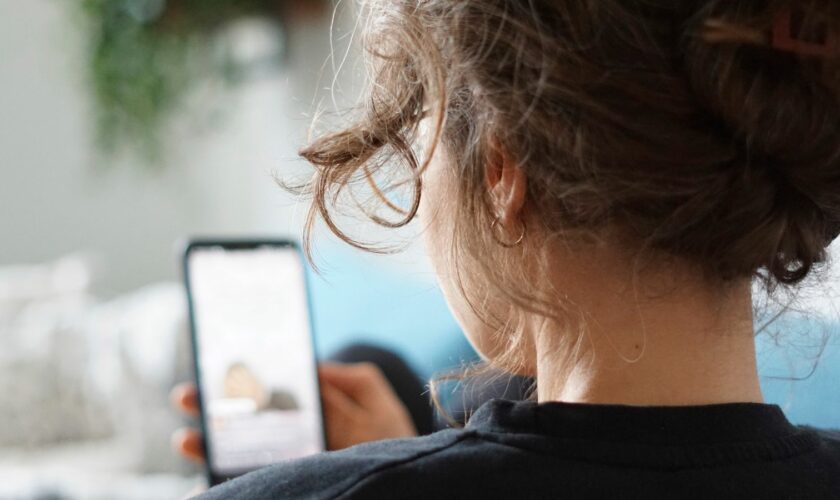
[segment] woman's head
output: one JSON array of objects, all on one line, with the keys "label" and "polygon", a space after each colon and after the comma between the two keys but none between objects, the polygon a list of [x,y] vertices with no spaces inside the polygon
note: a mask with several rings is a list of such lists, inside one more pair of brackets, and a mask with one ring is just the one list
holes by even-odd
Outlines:
[{"label": "woman's head", "polygon": [[[830,1],[714,0],[709,2],[549,0],[375,0],[367,2],[366,50],[372,67],[370,91],[357,124],[315,141],[301,152],[315,166],[313,219],[320,214],[337,233],[331,214],[338,193],[359,181],[366,182],[403,165],[414,191],[413,203],[396,222],[373,216],[378,223],[397,227],[411,220],[419,207],[427,223],[429,249],[452,307],[474,339],[496,330],[505,341],[485,350],[495,356],[515,343],[516,313],[527,310],[555,318],[562,308],[562,286],[538,281],[557,260],[558,250],[585,255],[592,244],[622,245],[630,262],[644,254],[647,262],[679,261],[710,283],[725,284],[762,276],[768,284],[797,285],[825,256],[825,248],[840,230],[840,53],[816,56],[773,48],[773,29],[787,11],[791,37],[827,47],[840,29],[840,5]],[[388,186],[378,185],[384,201]],[[644,274],[657,264],[639,268]]]}]

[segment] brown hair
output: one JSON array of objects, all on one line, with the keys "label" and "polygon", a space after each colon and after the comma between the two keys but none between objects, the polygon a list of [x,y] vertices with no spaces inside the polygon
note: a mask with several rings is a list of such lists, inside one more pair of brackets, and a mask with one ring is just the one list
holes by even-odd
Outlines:
[{"label": "brown hair", "polygon": [[[369,92],[356,124],[317,139],[300,152],[317,170],[309,187],[314,198],[305,237],[310,238],[312,225],[320,216],[334,232],[355,246],[376,250],[342,232],[332,215],[340,193],[404,166],[410,174],[390,185],[373,184],[386,207],[400,214],[396,221],[373,215],[375,222],[392,227],[404,225],[415,215],[421,192],[420,176],[435,148],[444,147],[456,172],[458,202],[453,257],[482,269],[481,277],[520,304],[538,307],[520,279],[491,261],[499,256],[489,230],[494,217],[488,207],[484,167],[500,151],[523,169],[528,179],[527,208],[550,233],[568,235],[617,226],[647,247],[694,263],[710,277],[722,281],[760,276],[769,284],[795,285],[826,258],[826,247],[840,230],[840,104],[837,54],[819,58],[774,49],[769,34],[780,11],[795,9],[797,37],[818,40],[840,29],[840,3],[828,0],[715,0],[700,2],[664,0],[368,0],[365,46],[372,70]],[[415,187],[410,209],[402,210],[387,199],[387,190],[408,180]],[[419,125],[429,119],[432,139],[426,152],[415,152]]]}]

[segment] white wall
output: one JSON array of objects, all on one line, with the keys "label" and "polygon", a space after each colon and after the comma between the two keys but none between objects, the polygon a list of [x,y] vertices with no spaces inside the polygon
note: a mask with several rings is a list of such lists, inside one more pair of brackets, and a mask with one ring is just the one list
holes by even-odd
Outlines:
[{"label": "white wall", "polygon": [[[96,263],[95,291],[110,295],[163,279],[176,279],[178,272],[174,243],[183,236],[193,234],[285,234],[298,237],[303,207],[272,183],[271,171],[307,173],[309,168],[296,159],[296,149],[303,143],[317,100],[331,103],[327,89],[333,84],[330,44],[331,7],[320,16],[294,20],[288,24],[288,51],[285,65],[277,74],[251,81],[230,94],[209,92],[209,98],[229,103],[225,122],[200,133],[189,119],[178,121],[168,164],[161,170],[145,169],[126,157],[110,165],[97,165],[93,143],[93,126],[84,70],[84,34],[78,20],[69,16],[73,0],[0,0],[0,265],[48,260],[72,252],[87,252]],[[409,253],[390,258],[376,257],[377,266],[387,265],[424,282],[431,282],[426,262],[415,245]],[[341,0],[332,35],[337,53],[335,64],[339,65],[355,21],[352,0]],[[806,292],[808,303],[836,315],[836,288],[838,268],[823,284]],[[336,92],[339,100],[352,101],[360,71],[352,50]],[[377,233],[368,223],[363,230]]]},{"label": "white wall", "polygon": [[[294,201],[271,182],[270,171],[304,171],[302,163],[292,161],[309,124],[315,90],[330,84],[329,70],[320,78],[319,71],[329,52],[330,8],[320,17],[302,19],[289,25],[287,64],[276,74],[251,81],[231,94],[209,92],[209,97],[231,103],[220,126],[198,133],[189,119],[178,121],[167,163],[161,170],[148,169],[125,157],[106,165],[98,162],[93,145],[93,125],[85,79],[84,36],[78,20],[69,15],[72,2],[49,0],[0,0],[0,236],[0,265],[48,260],[72,252],[82,251],[92,256],[96,271],[93,288],[104,295],[121,292],[149,282],[178,276],[173,243],[186,234],[297,234],[300,217],[294,218]],[[347,12],[338,19],[339,31],[353,17]]]}]

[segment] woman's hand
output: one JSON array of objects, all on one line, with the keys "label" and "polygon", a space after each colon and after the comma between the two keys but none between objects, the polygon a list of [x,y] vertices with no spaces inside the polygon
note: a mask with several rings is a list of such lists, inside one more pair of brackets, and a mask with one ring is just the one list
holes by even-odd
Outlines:
[{"label": "woman's hand", "polygon": [[322,363],[319,367],[319,374],[328,447],[333,450],[341,449],[369,441],[416,436],[417,432],[408,412],[379,368],[371,363],[342,364],[334,363]]},{"label": "woman's hand", "polygon": [[[333,451],[366,442],[385,439],[416,436],[416,431],[409,414],[382,373],[375,365],[367,363],[348,364],[324,363],[319,366],[319,375],[328,448]],[[177,430],[173,435],[173,445],[177,452],[189,459],[200,462],[204,460],[201,434],[197,429],[186,428]],[[171,395],[174,406],[189,416],[198,416],[197,392],[193,383],[184,383],[173,388]]]},{"label": "woman's hand", "polygon": [[[175,431],[172,436],[172,444],[174,449],[181,455],[193,461],[201,463],[204,461],[204,453],[201,433],[199,430],[191,428],[182,428]],[[199,411],[196,386],[192,383],[181,383],[174,387],[170,394],[170,398],[174,406],[183,413],[189,416],[198,417]]]}]

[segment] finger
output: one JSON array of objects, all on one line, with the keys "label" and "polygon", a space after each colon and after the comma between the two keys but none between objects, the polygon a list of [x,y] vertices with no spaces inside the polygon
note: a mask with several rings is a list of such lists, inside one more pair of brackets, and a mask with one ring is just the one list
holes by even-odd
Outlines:
[{"label": "finger", "polygon": [[356,419],[355,414],[360,410],[355,402],[339,390],[327,384],[322,383],[321,389],[327,449],[332,450],[339,450],[355,444],[352,437]]},{"label": "finger", "polygon": [[350,417],[358,410],[358,406],[354,400],[341,390],[332,385],[330,381],[322,380],[321,385],[321,394],[324,412],[326,413],[328,418],[335,417]]},{"label": "finger", "polygon": [[324,363],[318,368],[321,379],[344,393],[362,406],[375,402],[384,394],[391,394],[393,390],[390,384],[377,366],[371,363],[338,364],[332,363]]},{"label": "finger", "polygon": [[194,429],[179,429],[172,435],[172,445],[176,452],[185,457],[191,460],[199,463],[203,463],[205,458],[202,442],[202,436],[200,432]]},{"label": "finger", "polygon": [[368,389],[372,386],[389,386],[381,371],[375,364],[363,362],[363,363],[342,364],[334,363],[322,363],[319,367],[319,374],[321,378],[329,382],[337,388],[351,395],[358,392],[362,392]]},{"label": "finger", "polygon": [[192,416],[197,416],[199,411],[197,387],[192,383],[183,383],[174,387],[170,394],[171,401],[174,407],[186,414]]}]

